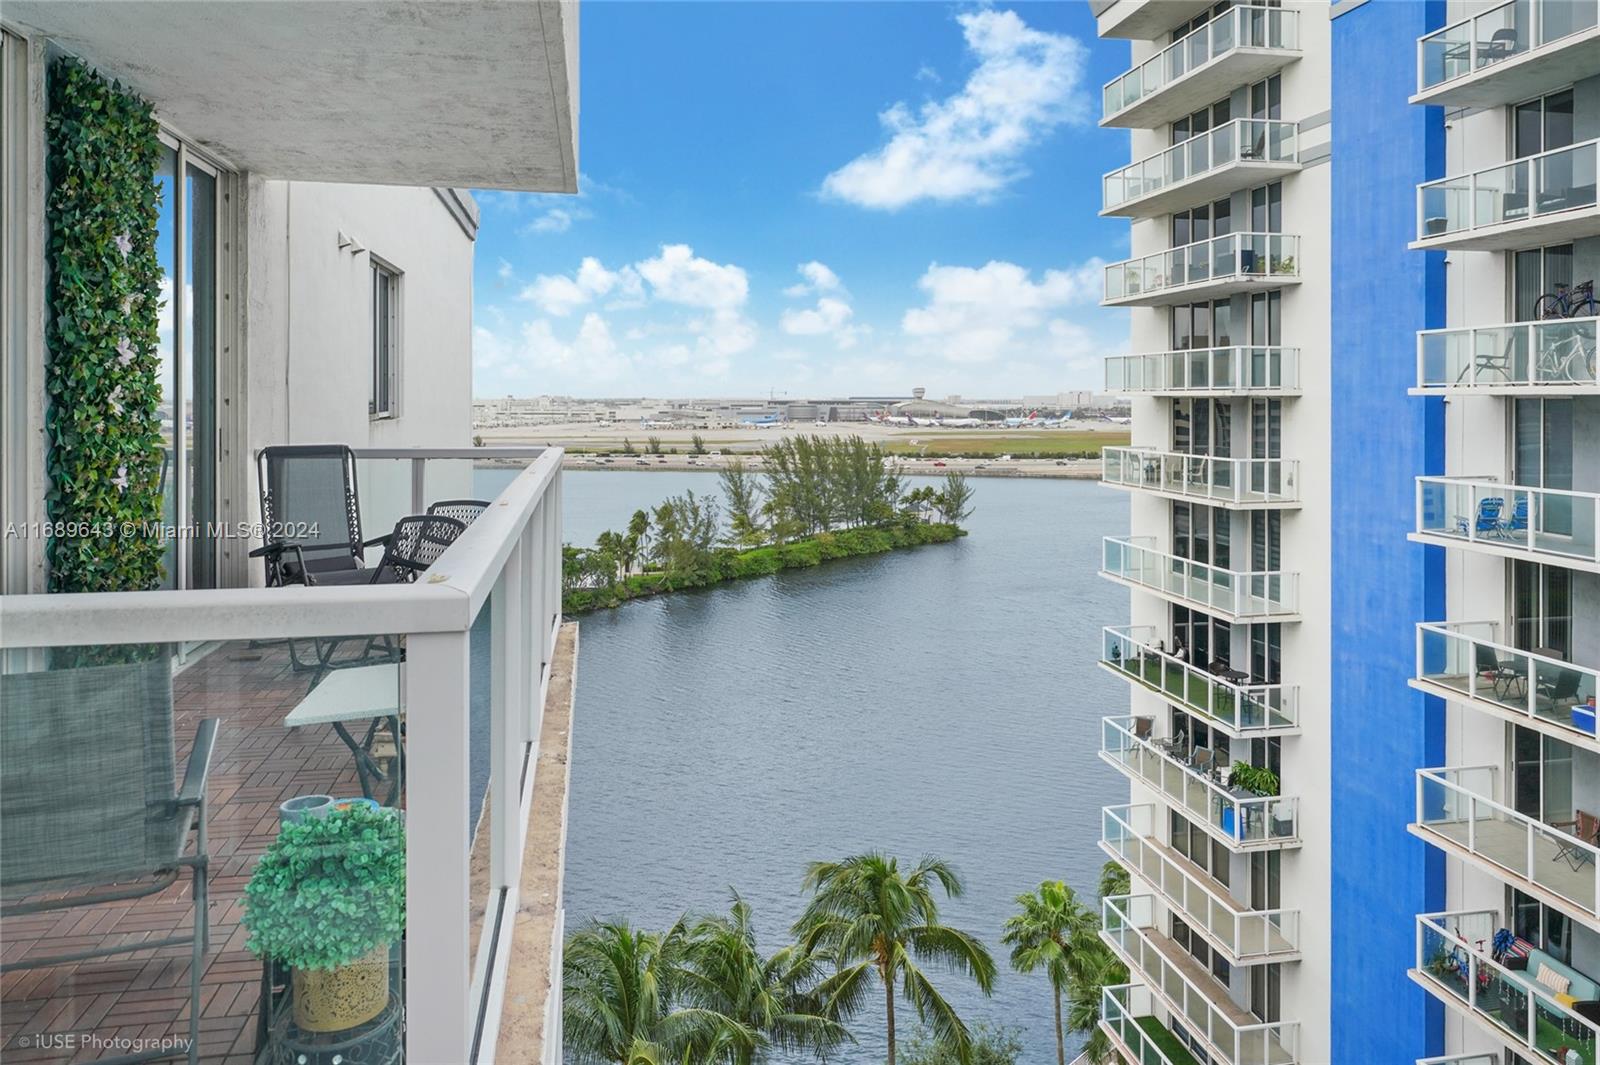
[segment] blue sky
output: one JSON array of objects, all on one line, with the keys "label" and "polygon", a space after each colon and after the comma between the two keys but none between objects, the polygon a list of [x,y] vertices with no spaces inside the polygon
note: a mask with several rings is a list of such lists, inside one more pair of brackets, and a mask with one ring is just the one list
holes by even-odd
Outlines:
[{"label": "blue sky", "polygon": [[581,31],[580,193],[575,197],[483,192],[475,277],[474,390],[477,395],[650,396],[903,393],[918,385],[938,395],[997,396],[1099,386],[1102,356],[1126,346],[1126,314],[1097,308],[1101,262],[1126,255],[1127,223],[1097,218],[1100,174],[1127,161],[1127,134],[1096,127],[1100,86],[1128,65],[1126,43],[1096,41],[1087,3],[953,5],[934,3],[601,3],[584,4]]}]

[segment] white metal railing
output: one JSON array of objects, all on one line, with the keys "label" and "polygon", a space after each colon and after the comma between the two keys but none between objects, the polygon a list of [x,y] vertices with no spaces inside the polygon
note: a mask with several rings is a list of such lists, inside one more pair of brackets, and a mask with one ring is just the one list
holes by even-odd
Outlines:
[{"label": "white metal railing", "polygon": [[1418,39],[1418,90],[1423,91],[1457,79],[1596,26],[1600,21],[1600,4],[1595,0],[1514,0],[1452,24]]},{"label": "white metal railing", "polygon": [[1596,918],[1597,861],[1600,851],[1593,843],[1519,812],[1494,799],[1498,769],[1493,766],[1423,768],[1416,772],[1416,825],[1426,838],[1460,847],[1479,860],[1563,900],[1591,919]]},{"label": "white metal railing", "polygon": [[549,988],[546,1001],[542,1039],[541,1058],[542,1065],[561,1065],[564,1046],[563,1007],[563,970],[565,923],[565,907],[557,905],[551,933],[551,949],[549,973]]},{"label": "white metal railing", "polygon": [[1184,1018],[1186,1027],[1207,1045],[1213,1059],[1228,1065],[1284,1065],[1298,1061],[1298,1022],[1238,1023],[1216,1004],[1220,1001],[1232,1005],[1227,988],[1214,983],[1208,988],[1200,986],[1162,953],[1145,931],[1154,925],[1154,905],[1150,895],[1109,896],[1102,900],[1103,936],[1169,1009]]},{"label": "white metal railing", "polygon": [[1247,459],[1164,451],[1141,447],[1107,447],[1102,449],[1102,480],[1110,485],[1155,491],[1216,504],[1255,505],[1298,503],[1298,461],[1279,458]]},{"label": "white metal railing", "polygon": [[[1107,1034],[1127,1048],[1139,1065],[1176,1065],[1139,1022],[1140,1017],[1155,1017],[1155,999],[1142,983],[1119,984],[1102,987],[1100,1024]],[[1183,1058],[1184,1065],[1189,1065],[1195,1060],[1186,1054]],[[1172,1038],[1178,1038],[1168,1030]]]},{"label": "white metal railing", "polygon": [[1448,689],[1454,695],[1491,704],[1510,715],[1558,726],[1592,742],[1596,734],[1594,701],[1600,686],[1600,670],[1556,658],[1549,654],[1517,649],[1499,641],[1495,622],[1460,622],[1452,623],[1420,623],[1416,630],[1416,680]]},{"label": "white metal railing", "polygon": [[1298,163],[1298,122],[1242,118],[1232,120],[1136,162],[1108,173],[1103,177],[1103,209],[1108,211],[1233,163],[1244,162]]},{"label": "white metal railing", "polygon": [[[532,773],[522,769],[538,738],[542,708],[561,617],[561,449],[375,449],[356,452],[362,460],[410,460],[415,470],[431,461],[517,459],[525,467],[415,584],[0,596],[0,648],[23,656],[42,649],[106,645],[327,638],[389,634],[405,638],[398,695],[406,716],[405,798],[407,850],[406,1057],[414,1061],[468,1061],[477,1025],[490,1037],[499,1030],[496,989],[504,986],[513,921],[486,919],[476,952],[470,936],[468,855],[473,841],[468,821],[472,628],[487,608],[492,642],[490,671],[489,891],[509,913],[516,910]],[[488,941],[497,924],[503,939]]]},{"label": "white metal railing", "polygon": [[1595,535],[1600,524],[1600,494],[1506,484],[1485,478],[1423,476],[1416,478],[1416,532],[1420,534],[1526,552],[1564,562],[1573,561],[1600,565],[1600,546]]},{"label": "white metal railing", "polygon": [[1418,388],[1428,390],[1505,390],[1584,386],[1600,390],[1596,375],[1597,338],[1600,334],[1600,318],[1589,316],[1495,325],[1419,331],[1417,338]]},{"label": "white metal railing", "polygon": [[1555,1053],[1561,1045],[1574,1052],[1577,1060],[1593,1062],[1600,1039],[1600,1027],[1559,1000],[1555,993],[1534,981],[1532,973],[1513,971],[1494,958],[1492,944],[1494,930],[1503,927],[1498,910],[1426,913],[1416,917],[1415,970],[1435,997],[1478,1018],[1534,1060],[1564,1062],[1570,1059]]},{"label": "white metal railing", "polygon": [[1295,614],[1298,610],[1298,574],[1278,571],[1234,571],[1200,563],[1155,549],[1155,537],[1104,537],[1102,573],[1216,613],[1225,614],[1237,620]]},{"label": "white metal railing", "polygon": [[1294,392],[1299,390],[1299,349],[1274,346],[1226,346],[1144,354],[1108,356],[1105,361],[1105,389],[1112,393],[1183,393]]},{"label": "white metal railing", "polygon": [[1425,240],[1507,223],[1524,222],[1580,208],[1596,206],[1596,172],[1598,140],[1588,140],[1481,170],[1418,185],[1418,238]]},{"label": "white metal railing", "polygon": [[1432,1057],[1417,1059],[1415,1065],[1503,1065],[1498,1052],[1479,1052]]},{"label": "white metal railing", "polygon": [[1233,964],[1249,964],[1277,959],[1299,952],[1299,911],[1290,909],[1250,910],[1210,886],[1204,879],[1194,875],[1155,842],[1156,808],[1150,804],[1108,806],[1102,809],[1102,846],[1153,887],[1169,906],[1179,911],[1190,926],[1201,930],[1228,953]]},{"label": "white metal railing", "polygon": [[1298,259],[1299,236],[1271,233],[1235,233],[1108,265],[1105,269],[1105,301],[1109,302],[1215,282],[1251,279],[1299,279]]},{"label": "white metal railing", "polygon": [[1227,11],[1171,44],[1149,60],[1137,65],[1105,84],[1103,91],[1103,116],[1108,119],[1128,107],[1179,81],[1210,61],[1240,48],[1268,49],[1292,51],[1298,48],[1298,11],[1250,5],[1241,5]]},{"label": "white metal railing", "polygon": [[1298,727],[1298,689],[1278,684],[1253,684],[1244,673],[1216,674],[1179,659],[1155,644],[1155,629],[1147,626],[1104,627],[1102,663],[1190,712],[1201,715],[1233,734],[1246,735],[1292,730]]}]

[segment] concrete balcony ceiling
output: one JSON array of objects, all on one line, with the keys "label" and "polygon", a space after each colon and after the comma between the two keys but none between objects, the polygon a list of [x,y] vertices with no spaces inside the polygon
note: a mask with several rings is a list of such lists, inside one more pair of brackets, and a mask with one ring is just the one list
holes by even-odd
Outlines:
[{"label": "concrete balcony ceiling", "polygon": [[1156,40],[1175,26],[1211,6],[1211,0],[1094,0],[1091,8],[1098,21],[1098,36],[1103,37],[1143,40]]},{"label": "concrete balcony ceiling", "polygon": [[248,1],[205,4],[156,0],[105,3],[80,0],[7,0],[6,22],[46,38],[151,101],[163,122],[234,167],[273,179],[574,192],[576,171],[578,4],[548,0],[478,0],[468,3],[421,0],[322,0],[294,4]]}]

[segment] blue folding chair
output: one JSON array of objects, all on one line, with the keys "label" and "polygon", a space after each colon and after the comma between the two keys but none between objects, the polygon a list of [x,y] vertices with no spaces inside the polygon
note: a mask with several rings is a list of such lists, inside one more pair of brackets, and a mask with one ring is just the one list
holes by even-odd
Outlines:
[{"label": "blue folding chair", "polygon": [[1529,511],[1528,496],[1524,493],[1515,499],[1512,512],[1509,520],[1501,523],[1498,530],[1502,536],[1508,539],[1514,539],[1518,533],[1526,533],[1529,527]]},{"label": "blue folding chair", "polygon": [[1479,501],[1476,514],[1472,520],[1462,517],[1456,517],[1456,527],[1459,534],[1466,537],[1475,533],[1479,536],[1492,536],[1501,534],[1501,516],[1505,500],[1499,497],[1486,497]]}]

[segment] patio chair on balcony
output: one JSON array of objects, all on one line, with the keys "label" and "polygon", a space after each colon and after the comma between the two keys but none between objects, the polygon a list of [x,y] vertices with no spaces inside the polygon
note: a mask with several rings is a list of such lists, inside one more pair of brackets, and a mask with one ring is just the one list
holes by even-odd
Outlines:
[{"label": "patio chair on balcony", "polygon": [[1515,498],[1511,515],[1508,520],[1503,521],[1499,525],[1498,531],[1501,536],[1508,539],[1518,539],[1520,534],[1525,534],[1529,528],[1529,504],[1528,495],[1524,493]]},{"label": "patio chair on balcony", "polygon": [[466,521],[453,517],[431,514],[401,518],[387,538],[385,549],[378,565],[371,570],[370,584],[413,583],[419,574],[429,568],[466,529]]},{"label": "patio chair on balcony", "polygon": [[1582,846],[1567,840],[1558,840],[1558,851],[1553,860],[1565,862],[1572,870],[1577,871],[1595,862],[1595,854],[1593,848],[1600,847],[1600,818],[1583,810],[1576,810],[1574,819],[1568,821],[1552,822],[1550,826],[1562,830],[1588,846]]},{"label": "patio chair on balcony", "polygon": [[456,519],[470,526],[490,505],[489,501],[470,499],[440,500],[427,507],[427,516],[442,516]]},{"label": "patio chair on balcony", "polygon": [[1541,708],[1559,711],[1575,706],[1579,701],[1579,694],[1582,682],[1582,674],[1574,669],[1561,669],[1556,671],[1553,678],[1547,680],[1540,675],[1537,685]]},{"label": "patio chair on balcony", "polygon": [[1518,33],[1516,29],[1507,27],[1495,31],[1479,53],[1479,66],[1485,66],[1513,56],[1518,53]]},{"label": "patio chair on balcony", "polygon": [[1515,663],[1501,659],[1491,644],[1474,643],[1475,669],[1479,679],[1490,682],[1497,698],[1520,697],[1526,694],[1527,677],[1524,670],[1517,668]]},{"label": "patio chair on balcony", "polygon": [[267,586],[368,584],[373,575],[365,568],[364,549],[386,543],[387,537],[363,540],[354,452],[347,445],[279,445],[262,449],[257,459],[264,545],[249,554],[264,559]]},{"label": "patio chair on balcony", "polygon": [[[192,932],[159,938],[111,925],[103,931],[73,933],[72,946],[81,947],[84,938],[99,941],[97,946],[49,954],[47,938],[33,952],[16,949],[24,933],[15,929],[9,936],[14,958],[0,966],[0,972],[63,966],[103,956],[189,945],[188,1062],[198,1061],[201,974],[208,949],[206,786],[219,723],[214,717],[199,722],[180,786],[176,786],[170,663],[164,657],[147,662],[0,676],[0,836],[6,842],[6,861],[0,868],[0,916],[8,918],[142,898],[166,891],[184,872],[192,877]],[[114,1059],[123,1062],[162,1060],[177,1056],[168,1048]]]},{"label": "patio chair on balcony", "polygon": [[1484,497],[1478,501],[1475,516],[1470,519],[1459,516],[1455,519],[1456,532],[1461,536],[1494,537],[1501,535],[1501,516],[1505,501],[1500,497]]}]

